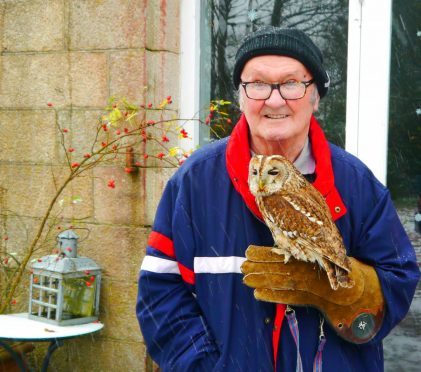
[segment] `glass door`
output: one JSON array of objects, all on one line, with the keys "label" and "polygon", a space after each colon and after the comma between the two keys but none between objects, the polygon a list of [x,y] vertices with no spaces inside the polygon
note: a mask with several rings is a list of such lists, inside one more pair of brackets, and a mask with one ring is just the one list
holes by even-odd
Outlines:
[{"label": "glass door", "polygon": [[317,116],[324,127],[329,140],[343,147],[345,140],[345,111],[347,55],[348,21],[348,0],[268,0],[264,1],[248,0],[208,0],[202,10],[201,49],[201,76],[211,76],[210,80],[201,79],[201,107],[211,100],[225,100],[233,103],[229,110],[232,121],[232,125],[213,123],[213,129],[217,135],[222,137],[229,135],[239,116],[239,112],[236,94],[238,87],[234,87],[232,81],[232,72],[236,50],[247,33],[264,25],[271,25],[289,28],[293,27],[305,31],[322,50],[325,60],[325,64],[331,78],[331,84],[328,94],[321,102]]}]

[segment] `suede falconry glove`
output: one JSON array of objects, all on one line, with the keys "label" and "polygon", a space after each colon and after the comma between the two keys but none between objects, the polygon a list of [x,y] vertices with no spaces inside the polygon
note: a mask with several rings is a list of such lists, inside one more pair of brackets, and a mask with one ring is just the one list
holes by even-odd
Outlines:
[{"label": "suede falconry glove", "polygon": [[325,271],[320,269],[317,263],[298,261],[292,258],[285,265],[283,256],[271,251],[272,247],[250,245],[246,252],[246,261],[241,265],[241,270],[244,275],[243,282],[248,286],[254,288],[254,295],[256,299],[269,302],[300,306],[312,306],[322,312],[328,322],[340,337],[350,342],[358,344],[367,342],[373,338],[381,326],[384,313],[384,300],[379,280],[374,268],[350,257],[351,271],[349,275],[355,284],[352,288],[339,288],[335,291],[331,288]]}]

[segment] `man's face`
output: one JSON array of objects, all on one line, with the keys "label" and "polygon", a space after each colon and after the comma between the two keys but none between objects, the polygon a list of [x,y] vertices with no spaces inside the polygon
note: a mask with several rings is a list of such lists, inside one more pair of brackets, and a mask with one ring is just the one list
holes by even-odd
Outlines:
[{"label": "man's face", "polygon": [[[248,122],[251,136],[250,140],[252,150],[262,154],[280,153],[286,156],[285,149],[291,149],[298,156],[307,137],[311,115],[318,109],[319,96],[314,93],[315,85],[314,83],[308,87],[304,97],[297,100],[284,100],[278,90],[273,90],[271,96],[266,100],[254,100],[247,97],[242,86],[240,89],[240,105]],[[313,77],[305,66],[297,60],[284,56],[268,55],[251,58],[245,65],[241,75],[241,81],[248,82],[283,83],[290,81],[310,81]]]}]

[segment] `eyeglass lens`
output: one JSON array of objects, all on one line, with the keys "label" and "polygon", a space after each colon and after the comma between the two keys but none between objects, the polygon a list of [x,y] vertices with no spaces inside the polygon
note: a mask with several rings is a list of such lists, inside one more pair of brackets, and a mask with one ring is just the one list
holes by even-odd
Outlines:
[{"label": "eyeglass lens", "polygon": [[260,99],[264,100],[270,98],[271,94],[274,89],[278,90],[284,99],[297,99],[302,98],[305,94],[306,89],[306,85],[300,82],[296,82],[280,84],[272,84],[256,82],[257,83],[247,83],[245,86],[246,93],[249,98],[254,99]]}]

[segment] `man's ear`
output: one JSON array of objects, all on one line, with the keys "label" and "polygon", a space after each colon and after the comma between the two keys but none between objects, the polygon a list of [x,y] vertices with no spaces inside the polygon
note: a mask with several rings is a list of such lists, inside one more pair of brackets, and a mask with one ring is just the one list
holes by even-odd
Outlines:
[{"label": "man's ear", "polygon": [[319,95],[317,90],[316,89],[313,93],[313,113],[318,111],[319,107],[320,96]]},{"label": "man's ear", "polygon": [[242,113],[244,111],[243,107],[244,101],[243,94],[241,90],[241,85],[238,90],[238,98],[239,108]]}]

